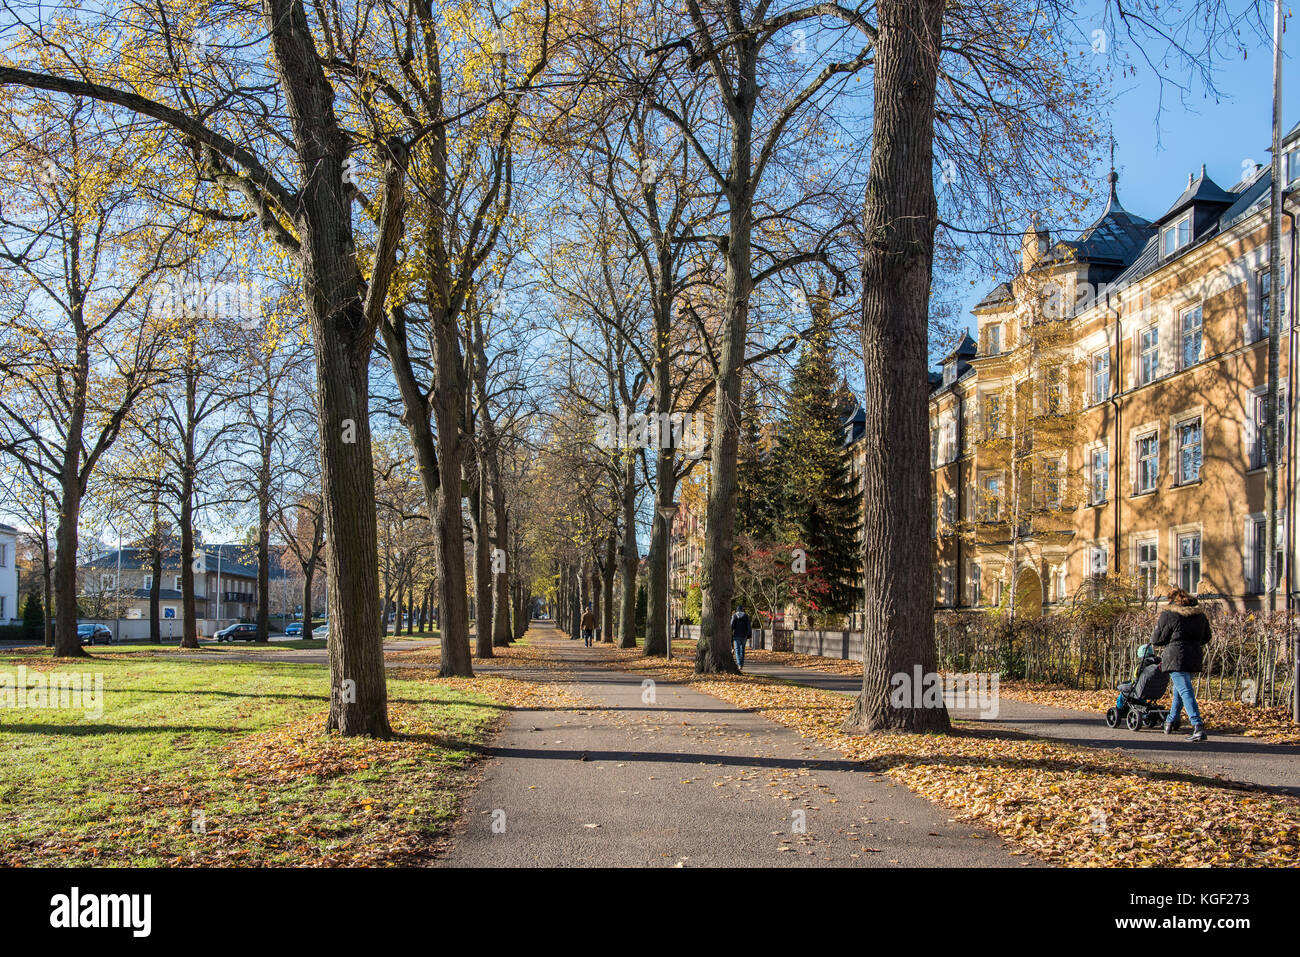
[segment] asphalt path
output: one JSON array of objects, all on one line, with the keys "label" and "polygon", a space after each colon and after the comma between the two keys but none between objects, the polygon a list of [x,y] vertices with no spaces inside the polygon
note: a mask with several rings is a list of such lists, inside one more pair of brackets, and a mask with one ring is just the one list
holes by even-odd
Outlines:
[{"label": "asphalt path", "polygon": [[[1109,729],[1102,714],[1023,702],[1000,696],[995,718],[981,718],[975,711],[958,711],[953,715],[959,719],[976,720],[1030,735],[1079,746],[1116,751],[1141,760],[1164,763],[1236,784],[1254,785],[1273,792],[1300,796],[1300,747],[1236,735],[1216,733],[1211,726],[1209,741],[1193,743],[1186,740],[1190,731],[1184,718],[1184,731],[1170,736],[1157,729],[1134,732],[1124,727]],[[747,660],[745,671],[842,693],[858,693],[862,679],[800,667]]]},{"label": "asphalt path", "polygon": [[587,707],[515,710],[491,745],[478,787],[469,795],[446,866],[829,866],[896,867],[940,866],[1019,867],[1039,863],[1028,855],[1015,853],[991,832],[953,821],[950,814],[889,779],[810,742],[791,729],[680,684],[663,681],[647,687],[641,677],[600,667],[602,647],[589,649],[551,629],[534,628],[528,639],[563,660],[564,669],[533,673],[538,680],[556,681],[591,704]]}]

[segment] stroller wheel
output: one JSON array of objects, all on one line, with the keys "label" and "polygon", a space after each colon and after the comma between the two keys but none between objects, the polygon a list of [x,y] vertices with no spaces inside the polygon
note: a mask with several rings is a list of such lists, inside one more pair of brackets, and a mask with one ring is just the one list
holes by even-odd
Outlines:
[{"label": "stroller wheel", "polygon": [[1158,726],[1162,723],[1162,720],[1158,713],[1148,712],[1145,716],[1145,726],[1149,728],[1154,728]]},{"label": "stroller wheel", "polygon": [[1126,724],[1129,730],[1134,731],[1140,730],[1143,724],[1144,716],[1136,710],[1129,710],[1127,717]]},{"label": "stroller wheel", "polygon": [[1117,708],[1111,707],[1106,711],[1105,719],[1108,727],[1113,728],[1118,727],[1120,720],[1120,716]]}]

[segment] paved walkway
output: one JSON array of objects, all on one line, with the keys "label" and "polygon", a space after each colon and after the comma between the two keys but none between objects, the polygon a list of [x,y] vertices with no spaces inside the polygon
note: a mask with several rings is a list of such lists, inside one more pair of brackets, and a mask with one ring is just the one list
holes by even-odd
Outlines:
[{"label": "paved walkway", "polygon": [[[1001,697],[997,719],[988,723],[1035,736],[1093,748],[1114,749],[1138,759],[1166,763],[1236,782],[1257,785],[1272,791],[1300,796],[1300,747],[1237,735],[1217,734],[1210,728],[1210,740],[1195,744],[1186,741],[1188,731],[1167,737],[1159,729],[1133,732],[1123,727],[1112,730],[1105,725],[1103,714],[1047,706]],[[856,694],[861,688],[861,679],[794,666],[747,660],[745,671],[835,691]],[[955,717],[975,719],[976,715],[957,712]]]},{"label": "paved walkway", "polygon": [[[658,682],[653,701],[644,701],[641,677],[598,667],[604,648],[588,649],[551,629],[534,628],[527,638],[566,663],[565,671],[510,672],[560,684],[593,703],[590,708],[514,711],[494,742],[479,786],[469,798],[447,864],[451,866],[1023,866],[1038,863],[1026,855],[1016,856],[992,833],[952,822],[948,813],[883,776],[809,742],[793,730],[682,685]],[[476,663],[476,670],[494,671],[490,662]]]}]

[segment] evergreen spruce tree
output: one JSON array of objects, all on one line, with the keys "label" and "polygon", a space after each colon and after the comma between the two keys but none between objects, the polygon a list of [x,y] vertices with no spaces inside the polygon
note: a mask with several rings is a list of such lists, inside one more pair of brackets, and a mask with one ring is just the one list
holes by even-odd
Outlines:
[{"label": "evergreen spruce tree", "polygon": [[45,620],[43,604],[35,591],[29,593],[22,611],[22,619],[24,628],[30,638],[37,638],[43,633]]},{"label": "evergreen spruce tree", "polygon": [[778,516],[781,510],[780,492],[773,470],[772,455],[763,442],[763,421],[756,388],[751,380],[745,384],[742,395],[737,475],[737,498],[735,524],[736,533],[760,541],[769,541],[775,536]]},{"label": "evergreen spruce tree", "polygon": [[779,535],[787,542],[806,548],[809,565],[815,565],[831,587],[819,610],[833,614],[846,614],[856,607],[861,589],[861,559],[857,537],[860,524],[860,504],[854,492],[845,442],[846,419],[853,409],[852,397],[835,368],[830,335],[829,300],[821,293],[812,301],[813,331],[802,350],[792,377],[772,461],[772,482],[780,491]]}]

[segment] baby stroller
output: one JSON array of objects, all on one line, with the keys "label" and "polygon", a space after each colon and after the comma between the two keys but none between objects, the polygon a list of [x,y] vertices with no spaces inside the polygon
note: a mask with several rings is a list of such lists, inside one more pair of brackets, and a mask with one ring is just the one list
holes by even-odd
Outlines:
[{"label": "baby stroller", "polygon": [[1122,721],[1129,730],[1137,731],[1145,727],[1153,728],[1162,725],[1168,718],[1168,708],[1160,705],[1160,699],[1166,694],[1169,684],[1168,674],[1160,670],[1160,660],[1149,643],[1138,648],[1139,661],[1133,681],[1123,682],[1118,687],[1119,692],[1115,706],[1108,709],[1105,721],[1110,728],[1117,728]]}]

